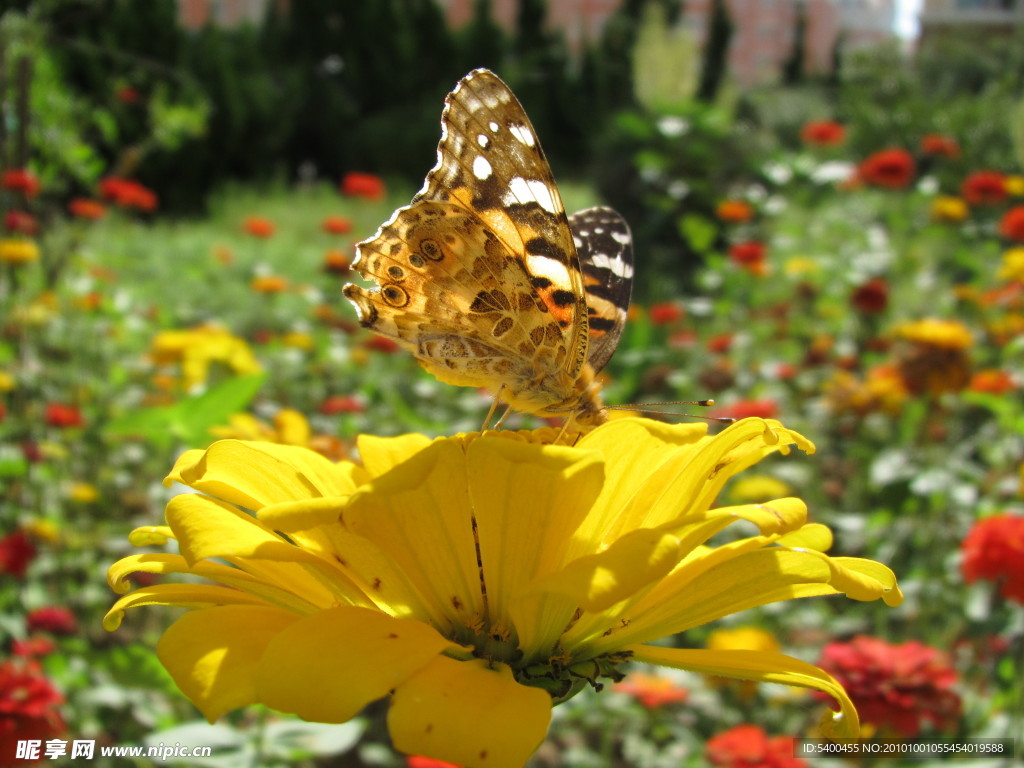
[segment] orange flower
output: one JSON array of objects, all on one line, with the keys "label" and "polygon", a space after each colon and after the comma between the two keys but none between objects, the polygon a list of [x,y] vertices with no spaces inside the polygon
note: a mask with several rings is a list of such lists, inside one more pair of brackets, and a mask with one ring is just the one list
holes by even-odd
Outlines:
[{"label": "orange flower", "polygon": [[745,201],[741,200],[726,200],[719,203],[716,209],[716,215],[722,221],[728,223],[741,223],[749,221],[753,218],[754,212],[753,207]]},{"label": "orange flower", "polygon": [[347,276],[350,272],[351,262],[348,256],[339,250],[335,249],[331,249],[326,252],[324,256],[323,270],[328,274],[339,276]]},{"label": "orange flower", "polygon": [[1008,195],[1003,174],[992,171],[979,171],[971,174],[962,182],[961,195],[970,205],[993,205],[998,204],[1005,200]]},{"label": "orange flower", "polygon": [[334,395],[326,398],[321,404],[318,410],[321,414],[328,415],[333,415],[341,413],[362,413],[365,409],[365,404],[359,399],[351,395]]},{"label": "orange flower", "polygon": [[349,172],[343,178],[341,184],[341,190],[344,195],[361,198],[373,201],[378,201],[383,199],[385,195],[385,185],[381,178],[371,174],[359,172]]},{"label": "orange flower", "polygon": [[907,187],[913,179],[916,171],[915,163],[913,157],[905,150],[897,148],[890,148],[872,154],[861,163],[858,170],[859,175],[866,183],[889,189],[901,189]]},{"label": "orange flower", "polygon": [[383,352],[389,354],[396,353],[399,349],[398,344],[393,340],[384,336],[373,334],[363,345],[368,349]]},{"label": "orange flower", "polygon": [[953,138],[948,136],[937,134],[928,134],[923,137],[921,141],[921,150],[925,155],[945,157],[952,159],[959,157],[960,153],[960,148],[958,142]]},{"label": "orange flower", "polygon": [[970,362],[966,351],[974,343],[970,331],[960,321],[929,318],[920,321],[906,323],[896,328],[896,335],[906,341],[898,356],[898,364],[901,377],[911,393],[936,395],[946,392],[958,392],[966,387],[970,379]]},{"label": "orange flower", "polygon": [[68,209],[73,217],[92,220],[98,220],[106,215],[106,208],[100,202],[86,198],[75,198],[69,202]]},{"label": "orange flower", "polygon": [[1024,206],[1015,206],[1006,212],[1002,218],[1000,224],[1000,234],[1007,239],[1020,242],[1024,242]]},{"label": "orange flower", "polygon": [[714,415],[738,420],[751,417],[772,419],[778,417],[778,404],[773,400],[767,399],[759,400],[741,400],[715,410]]},{"label": "orange flower", "polygon": [[20,192],[27,198],[33,197],[39,192],[40,186],[38,178],[30,171],[23,169],[12,169],[3,172],[0,176],[0,186],[10,190]]},{"label": "orange flower", "polygon": [[631,695],[646,708],[653,709],[669,704],[683,702],[690,696],[688,690],[680,686],[670,678],[659,675],[651,675],[637,672],[629,675],[625,680],[614,685],[614,690]]},{"label": "orange flower", "polygon": [[321,226],[324,231],[330,234],[340,235],[349,233],[352,229],[352,224],[349,219],[339,216],[328,216],[323,221]]},{"label": "orange flower", "polygon": [[249,234],[255,237],[263,239],[269,238],[274,235],[276,228],[275,224],[271,221],[262,217],[252,216],[245,219],[243,225],[243,229]]},{"label": "orange flower", "polygon": [[60,403],[49,403],[46,408],[45,420],[48,425],[60,428],[80,427],[84,425],[84,421],[81,413],[79,409],[72,405]]},{"label": "orange flower", "polygon": [[800,133],[801,140],[807,145],[827,147],[842,144],[845,140],[846,127],[834,121],[824,120],[822,121],[810,121],[803,126]]},{"label": "orange flower", "polygon": [[972,376],[968,388],[973,391],[1002,395],[1015,389],[1016,385],[1012,377],[1004,371],[997,369],[985,369],[977,372]]},{"label": "orange flower", "polygon": [[274,275],[267,275],[255,277],[250,284],[251,289],[257,292],[270,294],[277,293],[282,293],[288,289],[288,282],[285,278]]},{"label": "orange flower", "polygon": [[756,726],[743,724],[736,726],[709,739],[706,745],[707,758],[710,765],[716,768],[795,768],[802,768],[808,764],[794,755],[794,741],[793,737],[779,736],[769,738],[765,731]]}]

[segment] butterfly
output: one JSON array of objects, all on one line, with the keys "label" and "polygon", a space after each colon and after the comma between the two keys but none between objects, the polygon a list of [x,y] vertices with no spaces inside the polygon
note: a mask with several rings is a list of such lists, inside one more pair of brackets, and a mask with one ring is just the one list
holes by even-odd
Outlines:
[{"label": "butterfly", "polygon": [[445,383],[487,389],[512,409],[545,417],[562,417],[583,431],[607,420],[596,375],[610,359],[621,337],[629,305],[633,272],[631,233],[625,219],[608,207],[595,207],[567,216],[544,153],[525,111],[508,86],[490,70],[476,69],[463,78],[446,98],[436,164],[409,205],[398,209],[372,237],[358,244],[354,270],[378,285],[370,290],[350,283],[342,290],[356,308],[361,325],[392,339],[414,355],[423,368]]}]

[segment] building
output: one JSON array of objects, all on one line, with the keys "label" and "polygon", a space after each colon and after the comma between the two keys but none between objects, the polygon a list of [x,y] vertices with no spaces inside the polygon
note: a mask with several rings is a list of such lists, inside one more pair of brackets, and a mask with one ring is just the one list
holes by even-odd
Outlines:
[{"label": "building", "polygon": [[925,0],[924,7],[919,19],[921,45],[929,45],[952,37],[980,42],[993,35],[1006,36],[1024,33],[1024,0]]}]

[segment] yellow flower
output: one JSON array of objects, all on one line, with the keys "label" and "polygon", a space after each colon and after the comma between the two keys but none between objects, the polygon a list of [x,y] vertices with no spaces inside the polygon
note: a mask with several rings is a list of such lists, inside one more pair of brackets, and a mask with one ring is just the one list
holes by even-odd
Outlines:
[{"label": "yellow flower", "polygon": [[712,632],[707,641],[707,647],[712,650],[722,651],[731,650],[750,650],[768,652],[778,652],[781,647],[778,641],[772,633],[758,627],[750,626],[743,626],[739,627],[718,629]]},{"label": "yellow flower", "polygon": [[[107,579],[116,592],[128,593],[131,572],[179,573],[212,581],[156,584],[122,595],[103,621],[113,631],[129,608],[157,604],[190,607],[162,636],[156,653],[179,687],[211,721],[234,708],[256,703],[318,722],[344,722],[375,700],[390,697],[387,725],[398,750],[469,766],[521,766],[545,736],[552,706],[602,678],[618,681],[625,660],[825,691],[842,710],[833,730],[855,736],[859,729],[856,711],[840,684],[814,665],[769,651],[668,648],[648,643],[751,607],[792,598],[844,593],[853,599],[898,605],[902,598],[891,570],[874,561],[825,555],[832,534],[822,525],[808,523],[805,503],[794,498],[710,510],[727,480],[769,454],[814,446],[776,421],[749,418],[709,437],[705,425],[667,425],[643,419],[618,419],[598,427],[570,447],[549,444],[556,431],[471,434],[432,440],[422,435],[358,439],[362,464],[331,462],[303,447],[226,440],[181,455],[168,479],[195,489],[170,500],[164,525],[136,529],[129,538],[138,546],[177,542],[181,555],[158,552],[129,556],[112,565]],[[706,542],[733,523],[750,531],[716,547]]]},{"label": "yellow flower", "polygon": [[934,220],[942,222],[957,223],[964,221],[969,216],[969,208],[967,204],[963,199],[953,196],[939,196],[932,202],[931,211],[931,215]]},{"label": "yellow flower", "polygon": [[304,350],[312,350],[314,347],[314,339],[310,334],[305,332],[293,331],[282,335],[281,339],[282,345]]},{"label": "yellow flower", "polygon": [[799,277],[816,273],[820,271],[821,267],[820,263],[814,258],[797,256],[789,259],[785,262],[784,270],[787,275]]},{"label": "yellow flower", "polygon": [[1024,197],[1024,176],[1018,175],[1009,175],[1004,177],[1004,188],[1009,195],[1016,197]]},{"label": "yellow flower", "polygon": [[762,499],[780,497],[789,495],[791,491],[788,485],[784,482],[768,475],[753,475],[741,479],[729,487],[729,495],[731,500],[742,503],[747,502],[755,502]]},{"label": "yellow flower", "polygon": [[68,492],[68,498],[76,503],[85,504],[90,504],[96,501],[99,497],[99,492],[97,488],[89,483],[81,482],[76,482],[71,485]]},{"label": "yellow flower", "polygon": [[302,413],[292,409],[283,409],[274,416],[272,426],[262,422],[251,415],[243,413],[232,415],[229,419],[229,425],[213,427],[208,431],[216,437],[258,441],[265,441],[282,444],[307,447],[333,460],[337,460],[345,455],[345,444],[339,439],[329,435],[314,435],[308,421]]},{"label": "yellow flower", "polygon": [[24,264],[34,262],[38,260],[40,256],[39,248],[34,241],[22,239],[4,239],[0,241],[0,262],[5,262],[11,264]]},{"label": "yellow flower", "polygon": [[201,326],[192,329],[164,331],[157,334],[151,343],[150,357],[157,364],[180,364],[183,387],[188,390],[207,382],[211,363],[222,363],[235,374],[242,375],[260,372],[261,368],[247,343],[242,339],[234,336],[225,329],[215,326]]},{"label": "yellow flower", "polygon": [[895,328],[895,334],[908,343],[897,353],[897,364],[900,376],[908,391],[913,394],[939,395],[944,392],[957,392],[963,389],[970,380],[971,366],[966,350],[973,344],[972,334],[964,324],[958,321],[929,318],[918,321],[905,323]]},{"label": "yellow flower", "polygon": [[896,334],[907,340],[945,349],[955,349],[964,350],[970,347],[973,342],[972,334],[964,324],[956,320],[928,319],[904,323],[896,328]]},{"label": "yellow flower", "polygon": [[9,372],[0,370],[0,392],[8,392],[13,390],[16,385],[16,380]]},{"label": "yellow flower", "polygon": [[57,524],[50,520],[38,519],[28,521],[23,526],[24,530],[37,540],[49,543],[56,543],[60,538],[60,532]]},{"label": "yellow flower", "polygon": [[1016,247],[1008,250],[1003,254],[1003,260],[997,275],[998,279],[1010,281],[1019,281],[1024,282],[1024,247]]}]

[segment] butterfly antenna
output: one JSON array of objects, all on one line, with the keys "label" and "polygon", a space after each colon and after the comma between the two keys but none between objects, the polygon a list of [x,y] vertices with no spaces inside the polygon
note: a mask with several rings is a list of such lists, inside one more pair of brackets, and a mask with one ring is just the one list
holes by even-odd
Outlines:
[{"label": "butterfly antenna", "polygon": [[609,410],[618,410],[648,414],[682,416],[699,419],[711,422],[726,424],[731,424],[735,422],[736,418],[693,414],[681,414],[668,410],[661,410],[649,406],[675,406],[692,405],[702,407],[711,407],[716,404],[712,398],[694,401],[671,401],[647,403],[633,405],[605,406]]}]

